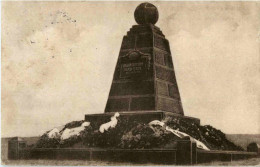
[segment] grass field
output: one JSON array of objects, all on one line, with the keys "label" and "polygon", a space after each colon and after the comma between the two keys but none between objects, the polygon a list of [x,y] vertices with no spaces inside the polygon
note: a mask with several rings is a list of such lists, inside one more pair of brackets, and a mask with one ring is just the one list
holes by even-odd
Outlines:
[{"label": "grass field", "polygon": [[224,162],[218,161],[207,163],[198,164],[198,166],[260,166],[260,158],[250,158],[252,159],[242,160],[235,161],[229,162]]},{"label": "grass field", "polygon": [[[4,165],[32,165],[36,166],[40,165],[45,166],[95,166],[99,165],[104,166],[132,166],[139,165],[137,166],[143,165],[141,166],[161,165],[165,165],[163,164],[153,164],[151,163],[147,164],[125,163],[120,162],[98,161],[75,160],[21,160],[8,160],[7,158],[8,138],[2,138],[1,147],[1,160],[2,158],[1,164]],[[215,162],[198,164],[198,166],[260,166],[260,157],[256,158],[253,158],[245,160],[242,160],[230,162],[223,162],[217,161]],[[251,142],[255,142],[260,143],[260,135],[247,135],[233,134],[231,135],[227,135],[227,138],[230,140],[246,149],[246,146]],[[29,138],[25,138],[25,141],[26,139],[28,145],[30,145],[34,143],[38,140],[38,137],[31,137]]]},{"label": "grass field", "polygon": [[8,161],[3,161],[3,165],[18,165],[18,166],[22,165],[45,166],[136,166],[144,166],[159,165],[157,164],[141,164],[125,163],[102,161],[95,161],[77,160],[6,160]]},{"label": "grass field", "polygon": [[[144,166],[161,165],[165,165],[163,164],[143,164],[123,163],[116,162],[100,161],[94,161],[74,160],[58,160],[60,161],[54,160],[11,160],[13,161],[8,160],[3,162],[3,165],[28,165],[39,166],[37,165],[46,166],[98,166],[96,165],[103,166]],[[225,162],[216,161],[216,162],[207,163],[197,164],[197,166],[260,166],[260,158],[254,158],[250,159],[241,161]]]}]

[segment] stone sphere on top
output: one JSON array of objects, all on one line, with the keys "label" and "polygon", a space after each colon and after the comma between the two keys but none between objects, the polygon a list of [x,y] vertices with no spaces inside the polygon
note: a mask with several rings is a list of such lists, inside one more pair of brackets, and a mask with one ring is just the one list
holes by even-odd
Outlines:
[{"label": "stone sphere on top", "polygon": [[158,21],[159,15],[157,8],[153,4],[146,2],[144,3],[142,3],[138,6],[137,7],[134,13],[134,15],[135,19],[138,24],[154,24]]}]

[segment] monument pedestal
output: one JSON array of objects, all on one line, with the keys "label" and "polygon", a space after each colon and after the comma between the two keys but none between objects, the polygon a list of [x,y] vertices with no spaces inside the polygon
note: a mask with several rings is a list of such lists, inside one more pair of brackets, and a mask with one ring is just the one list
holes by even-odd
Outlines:
[{"label": "monument pedestal", "polygon": [[[190,122],[192,122],[196,124],[200,124],[200,119],[186,116],[184,116],[170,112],[158,111],[132,111],[130,112],[120,112],[120,117],[123,119],[134,122],[135,121],[142,123],[148,123],[154,120],[158,120],[160,121],[166,118],[167,117],[175,117],[180,119],[184,119]],[[116,113],[114,112],[106,112],[108,113],[96,114],[91,114],[85,115],[85,121],[94,122],[106,122],[110,121],[110,118]]]}]

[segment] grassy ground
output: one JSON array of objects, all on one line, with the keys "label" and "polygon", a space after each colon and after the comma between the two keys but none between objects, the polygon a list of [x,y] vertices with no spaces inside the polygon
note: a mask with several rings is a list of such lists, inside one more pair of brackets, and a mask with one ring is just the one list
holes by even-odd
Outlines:
[{"label": "grassy ground", "polygon": [[[140,164],[116,162],[100,161],[94,161],[74,160],[27,160],[7,160],[2,162],[2,165],[19,165],[17,166],[24,165],[30,165],[37,166],[35,165],[48,166],[98,166],[145,166],[160,165],[160,166],[165,164]],[[198,164],[197,166],[260,166],[260,158],[251,158],[251,159],[236,161],[231,162],[227,162],[215,161],[216,162]]]},{"label": "grassy ground", "polygon": [[142,166],[147,165],[149,166],[154,165],[158,165],[156,164],[138,164],[117,162],[101,161],[95,161],[77,160],[7,160],[2,162],[2,165],[15,165],[19,166],[23,165],[44,166],[135,166],[133,165]]},{"label": "grassy ground", "polygon": [[260,166],[260,157],[258,158],[254,158],[243,160],[228,162],[224,162],[218,161],[207,163],[198,164],[198,166]]}]

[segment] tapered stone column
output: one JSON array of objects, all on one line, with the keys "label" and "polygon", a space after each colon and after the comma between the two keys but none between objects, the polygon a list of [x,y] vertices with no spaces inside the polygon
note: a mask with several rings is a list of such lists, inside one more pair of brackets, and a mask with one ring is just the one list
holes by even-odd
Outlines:
[{"label": "tapered stone column", "polygon": [[113,112],[134,111],[138,112],[147,111],[162,111],[171,112],[180,115],[184,115],[181,100],[175,75],[171,51],[170,50],[169,43],[160,29],[154,25],[157,21],[159,17],[158,11],[156,7],[149,3],[142,3],[135,9],[135,19],[138,25],[134,25],[123,39],[116,66],[113,79],[106,107],[104,112]]}]

